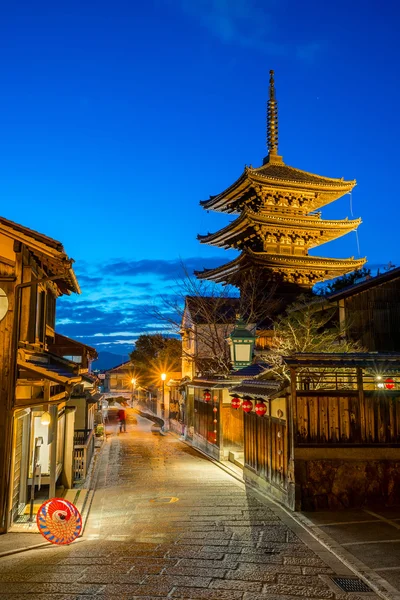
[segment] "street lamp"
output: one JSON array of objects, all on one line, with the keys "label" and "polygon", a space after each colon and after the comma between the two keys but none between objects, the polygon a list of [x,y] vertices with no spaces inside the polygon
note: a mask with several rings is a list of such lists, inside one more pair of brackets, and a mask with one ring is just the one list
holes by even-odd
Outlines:
[{"label": "street lamp", "polygon": [[132,378],[131,380],[132,388],[132,404],[133,406],[134,396],[136,382],[136,378]]},{"label": "street lamp", "polygon": [[234,329],[227,340],[230,347],[231,359],[233,365],[233,369],[236,370],[249,365],[252,363],[252,358],[256,337],[257,336],[246,328],[245,323],[242,318],[238,315]]},{"label": "street lamp", "polygon": [[161,374],[162,386],[162,411],[164,411],[164,390],[165,382],[167,375],[164,373]]}]

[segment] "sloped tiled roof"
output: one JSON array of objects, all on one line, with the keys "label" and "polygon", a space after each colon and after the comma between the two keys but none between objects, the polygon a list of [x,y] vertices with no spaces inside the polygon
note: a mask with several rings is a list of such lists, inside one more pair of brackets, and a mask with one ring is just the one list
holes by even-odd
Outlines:
[{"label": "sloped tiled roof", "polygon": [[17,223],[0,216],[0,223],[16,231],[34,239],[39,242],[44,244],[60,252],[64,252],[63,245],[58,241],[45,235],[21,225]]},{"label": "sloped tiled roof", "polygon": [[276,179],[283,181],[289,181],[303,183],[308,183],[326,186],[343,187],[347,188],[354,185],[356,181],[345,181],[344,179],[330,178],[317,175],[298,169],[289,166],[283,163],[279,164],[273,163],[268,163],[256,169],[249,169],[249,172],[258,175],[269,178]]}]

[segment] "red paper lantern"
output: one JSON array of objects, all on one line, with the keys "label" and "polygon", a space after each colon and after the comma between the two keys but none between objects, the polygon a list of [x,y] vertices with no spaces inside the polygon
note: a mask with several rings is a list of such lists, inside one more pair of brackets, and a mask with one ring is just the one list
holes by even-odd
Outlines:
[{"label": "red paper lantern", "polygon": [[257,415],[261,417],[264,416],[267,411],[267,408],[263,401],[258,401],[255,406],[255,411]]},{"label": "red paper lantern", "polygon": [[211,400],[211,393],[207,390],[206,390],[203,395],[203,398],[205,402],[210,402]]},{"label": "red paper lantern", "polygon": [[386,379],[385,380],[385,388],[389,390],[394,389],[395,385],[395,383],[393,379],[392,378],[388,378]]},{"label": "red paper lantern", "polygon": [[231,401],[231,406],[233,409],[237,409],[240,407],[241,403],[240,397],[234,396]]},{"label": "red paper lantern", "polygon": [[252,411],[253,405],[252,401],[249,399],[245,399],[242,403],[242,408],[244,412],[248,413]]}]

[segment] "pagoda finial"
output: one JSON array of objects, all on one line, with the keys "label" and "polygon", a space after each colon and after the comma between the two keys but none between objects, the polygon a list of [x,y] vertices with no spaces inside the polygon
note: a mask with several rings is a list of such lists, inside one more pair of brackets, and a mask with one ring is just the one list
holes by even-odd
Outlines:
[{"label": "pagoda finial", "polygon": [[269,92],[269,99],[267,105],[267,146],[269,155],[278,155],[278,108],[275,94],[274,77],[274,71],[270,69]]}]

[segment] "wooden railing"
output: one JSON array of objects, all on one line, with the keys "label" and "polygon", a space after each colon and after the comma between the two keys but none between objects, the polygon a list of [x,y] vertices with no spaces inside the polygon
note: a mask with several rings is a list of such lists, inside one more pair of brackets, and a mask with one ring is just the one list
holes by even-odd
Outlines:
[{"label": "wooden railing", "polygon": [[94,451],[94,429],[90,430],[75,430],[74,435],[74,463],[73,467],[74,471],[74,482],[80,482],[86,479],[87,473]]},{"label": "wooden railing", "polygon": [[286,421],[266,415],[262,417],[257,416],[254,412],[244,414],[244,454],[245,466],[251,469],[258,475],[281,488],[285,489],[287,485],[288,451],[288,445]]}]

